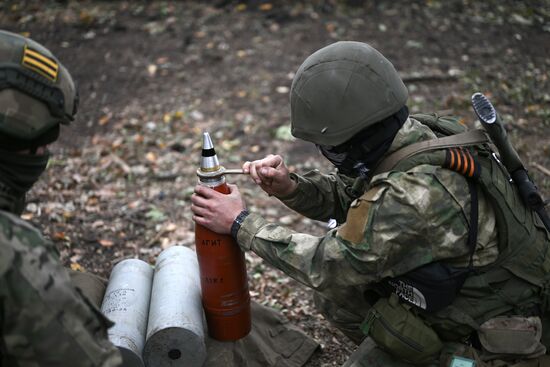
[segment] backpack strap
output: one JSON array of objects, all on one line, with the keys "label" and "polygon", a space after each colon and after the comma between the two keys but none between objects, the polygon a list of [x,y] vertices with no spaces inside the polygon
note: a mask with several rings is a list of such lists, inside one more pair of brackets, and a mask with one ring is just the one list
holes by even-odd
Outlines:
[{"label": "backpack strap", "polygon": [[402,148],[392,153],[380,162],[374,171],[373,176],[389,171],[395,167],[399,162],[421,152],[445,148],[465,146],[476,145],[490,142],[489,138],[484,130],[472,130],[466,132],[441,138],[432,139],[415,143]]},{"label": "backpack strap", "polygon": [[479,201],[477,189],[477,185],[476,180],[470,177],[467,180],[471,197],[470,220],[470,229],[468,233],[468,237],[467,242],[470,252],[469,264],[468,267],[469,271],[473,271],[473,256],[475,252],[477,244],[478,236],[479,212]]}]

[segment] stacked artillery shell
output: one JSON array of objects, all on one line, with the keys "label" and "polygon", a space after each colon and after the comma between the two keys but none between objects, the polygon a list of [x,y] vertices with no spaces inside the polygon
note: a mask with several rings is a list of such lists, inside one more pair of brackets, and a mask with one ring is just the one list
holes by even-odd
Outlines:
[{"label": "stacked artillery shell", "polygon": [[[232,341],[237,340],[247,335],[251,328],[250,301],[244,255],[235,240],[229,235],[221,235],[199,225],[195,226],[195,240],[200,270],[200,277],[203,302],[208,328],[209,335],[213,338],[222,341]],[[209,187],[223,194],[229,194],[229,188],[225,181],[224,168],[220,165],[211,140],[208,133],[204,133],[202,154],[200,167],[197,172],[201,184]]]},{"label": "stacked artillery shell", "polygon": [[146,344],[143,353],[143,358],[147,367],[177,366],[194,367],[202,366],[206,358],[206,349],[204,341],[204,328],[198,263],[195,252],[188,248],[180,246],[174,246],[165,250],[158,256],[155,271],[151,299]]},{"label": "stacked artillery shell", "polygon": [[128,259],[119,263],[113,268],[101,308],[103,314],[116,324],[108,330],[109,340],[118,347],[123,358],[123,367],[132,367],[143,366],[142,355],[148,319],[150,297],[153,274],[153,269],[149,264],[137,259]]}]

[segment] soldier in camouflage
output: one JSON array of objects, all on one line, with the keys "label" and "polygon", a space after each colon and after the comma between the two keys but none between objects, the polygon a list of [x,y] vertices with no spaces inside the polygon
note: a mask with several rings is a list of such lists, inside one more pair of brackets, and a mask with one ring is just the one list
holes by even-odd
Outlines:
[{"label": "soldier in camouflage", "polygon": [[[437,116],[425,119],[409,116],[406,104],[408,93],[392,64],[368,44],[354,42],[338,42],[316,52],[306,59],[297,72],[291,87],[291,124],[293,136],[315,143],[320,151],[339,171],[334,174],[322,174],[316,170],[302,175],[289,172],[281,156],[275,155],[244,164],[243,168],[266,193],[277,198],[290,208],[312,219],[324,221],[334,218],[340,225],[321,237],[300,233],[267,221],[257,213],[249,213],[237,188],[232,184],[230,195],[222,195],[204,186],[197,186],[191,202],[195,222],[220,233],[232,233],[243,251],[252,251],[269,263],[315,291],[314,298],[317,308],[334,325],[360,346],[345,366],[408,366],[412,364],[451,366],[512,365],[527,360],[535,366],[544,358],[546,339],[540,342],[540,319],[545,307],[550,262],[547,252],[550,236],[517,199],[517,193],[490,155],[486,142],[455,152],[471,163],[470,178],[465,165],[462,173],[436,162],[444,150],[428,154],[404,168],[377,172],[378,164],[394,153],[419,142],[434,141],[442,136],[442,121]],[[377,336],[375,320],[381,315],[371,310],[382,301],[394,306],[397,293],[398,305],[428,328],[437,347],[419,359]],[[501,315],[519,315],[519,327],[535,319],[539,333],[530,344],[533,350],[510,352],[488,347],[486,330]],[[471,179],[482,167],[491,177],[472,186]],[[438,294],[442,283],[457,288],[449,295]],[[522,243],[525,252],[509,250],[510,242]],[[446,121],[453,131],[460,132],[465,128],[452,121]],[[523,227],[528,228],[521,239],[508,240]],[[519,339],[513,332],[497,339],[496,344],[507,338]],[[501,205],[494,199],[496,191],[502,193]],[[516,207],[524,218],[514,222]],[[406,330],[393,334],[404,341]],[[499,190],[491,188],[491,180],[498,180]]]},{"label": "soldier in camouflage", "polygon": [[27,38],[5,31],[0,31],[0,330],[0,366],[118,366],[122,362],[118,350],[108,341],[106,331],[110,323],[73,284],[67,272],[60,263],[58,251],[51,242],[43,238],[37,230],[18,217],[24,208],[25,195],[46,168],[49,156],[46,146],[57,139],[61,124],[68,124],[76,113],[78,98],[72,78],[66,69],[46,48]]}]

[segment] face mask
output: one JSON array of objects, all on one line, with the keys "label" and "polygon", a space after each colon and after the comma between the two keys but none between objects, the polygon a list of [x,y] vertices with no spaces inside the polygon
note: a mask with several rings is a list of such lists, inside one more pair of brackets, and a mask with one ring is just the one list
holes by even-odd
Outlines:
[{"label": "face mask", "polygon": [[375,168],[377,164],[390,147],[397,133],[408,117],[408,110],[405,105],[400,111],[378,123],[360,132],[351,139],[344,143],[337,146],[316,145],[320,151],[338,170],[342,174],[352,178],[359,177],[367,179],[371,170]]},{"label": "face mask", "polygon": [[33,185],[38,179],[45,169],[49,159],[49,153],[38,155],[22,154],[0,150],[0,207],[13,212],[22,210],[25,194]]},{"label": "face mask", "polygon": [[361,159],[356,157],[363,155],[362,149],[354,149],[353,146],[347,147],[342,152],[341,146],[334,147],[319,145],[317,147],[323,155],[326,158],[337,168],[340,173],[349,177],[355,177],[360,176],[365,178],[368,176],[369,168]]}]

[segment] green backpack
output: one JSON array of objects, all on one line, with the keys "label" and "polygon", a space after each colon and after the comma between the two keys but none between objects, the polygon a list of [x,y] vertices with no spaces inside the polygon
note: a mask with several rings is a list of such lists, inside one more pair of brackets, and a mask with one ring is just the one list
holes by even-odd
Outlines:
[{"label": "green backpack", "polygon": [[[435,114],[417,114],[410,117],[431,128],[439,138],[409,145],[386,157],[377,167],[371,184],[377,184],[376,174],[391,171],[406,171],[423,163],[453,169],[476,183],[481,189],[494,208],[499,236],[499,258],[488,266],[474,268],[468,275],[451,304],[435,312],[427,312],[419,308],[401,304],[393,298],[381,298],[370,310],[362,326],[363,332],[373,338],[377,344],[391,353],[413,363],[421,364],[438,357],[443,342],[454,341],[463,342],[486,321],[500,315],[539,315],[547,309],[550,274],[550,236],[537,215],[523,204],[516,187],[492,150],[490,140],[482,130],[469,131],[453,117],[441,117]],[[550,321],[548,327],[543,328],[543,343],[550,339],[544,335],[550,328]]]}]

